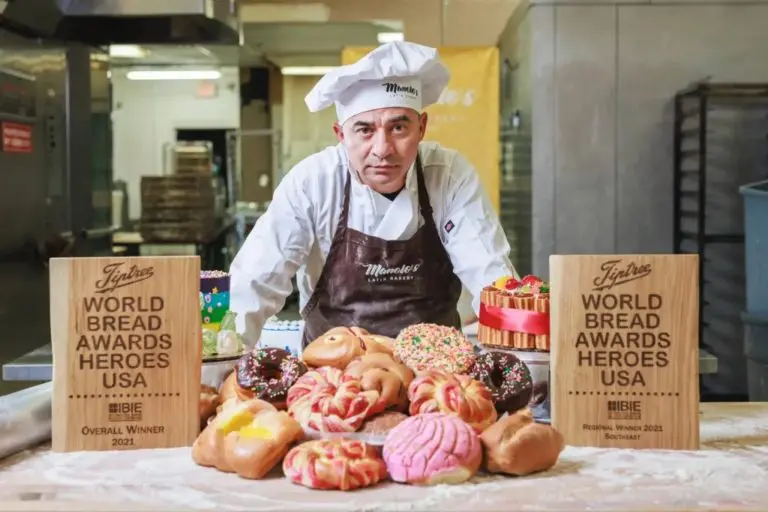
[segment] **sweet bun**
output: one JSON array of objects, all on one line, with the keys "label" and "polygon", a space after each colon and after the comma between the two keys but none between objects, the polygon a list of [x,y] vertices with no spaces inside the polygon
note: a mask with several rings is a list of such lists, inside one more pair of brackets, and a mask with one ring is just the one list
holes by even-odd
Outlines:
[{"label": "sweet bun", "polygon": [[311,370],[302,376],[289,391],[287,399],[288,413],[306,429],[322,432],[355,432],[368,417],[381,411],[380,394],[374,390],[363,390],[360,379],[344,374],[341,370],[331,367],[322,367],[315,370]]},{"label": "sweet bun", "polygon": [[484,469],[491,473],[502,473],[519,476],[523,476],[548,469],[555,465],[564,446],[563,436],[551,426],[533,422],[529,408],[517,413],[503,417],[493,425],[484,431],[480,437],[484,452]]},{"label": "sweet bun", "polygon": [[410,402],[409,411],[412,416],[419,414],[440,412],[453,414],[459,417],[473,428],[479,434],[494,423],[498,416],[490,391],[484,384],[465,375],[456,375],[438,371],[428,371],[414,379],[408,389],[408,398]]},{"label": "sweet bun", "polygon": [[459,418],[451,414],[431,413],[410,417],[393,428],[386,437],[383,448],[383,457],[392,481],[420,485],[458,484],[469,480],[477,473],[482,461],[482,450],[479,438],[472,428]]},{"label": "sweet bun", "polygon": [[413,372],[406,366],[396,361],[391,355],[384,353],[369,353],[358,358],[349,363],[343,374],[360,379],[363,390],[376,390],[380,395],[380,402],[376,408],[382,410],[392,408],[405,411],[407,404],[407,389],[414,377]]},{"label": "sweet bun", "polygon": [[362,441],[343,439],[328,439],[302,443],[289,451],[283,462],[284,475],[292,482],[314,489],[347,491],[374,485],[387,477],[387,469],[376,449]]},{"label": "sweet bun", "polygon": [[200,434],[193,444],[192,451],[192,458],[199,465],[207,467],[215,467],[221,471],[228,472],[233,472],[232,468],[228,466],[222,455],[224,439],[230,433],[236,431],[252,422],[253,418],[260,412],[264,410],[277,412],[276,408],[267,402],[255,399],[243,402],[233,399],[222,404],[221,410]]},{"label": "sweet bun", "polygon": [[343,370],[347,367],[350,361],[367,353],[384,353],[392,355],[393,351],[393,340],[384,336],[373,335],[364,329],[357,327],[338,327],[329,330],[320,337],[310,343],[302,352],[302,360],[311,367],[319,367],[328,366]]},{"label": "sweet bun", "polygon": [[199,412],[200,426],[201,430],[205,428],[210,418],[214,416],[218,407],[220,404],[220,397],[216,389],[207,385],[202,385],[199,402]]},{"label": "sweet bun", "polygon": [[293,443],[303,437],[302,427],[284,411],[274,411],[266,409],[256,414],[250,423],[236,431],[230,433],[224,438],[223,451],[224,465],[243,478],[252,479],[261,479],[279,463]]},{"label": "sweet bun", "polygon": [[368,419],[359,431],[362,434],[381,435],[385,435],[396,426],[406,420],[409,417],[403,413],[395,411],[386,411]]}]

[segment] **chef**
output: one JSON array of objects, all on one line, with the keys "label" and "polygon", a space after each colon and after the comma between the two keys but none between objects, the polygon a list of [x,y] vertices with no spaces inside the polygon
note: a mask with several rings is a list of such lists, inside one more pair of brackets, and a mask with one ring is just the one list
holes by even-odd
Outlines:
[{"label": "chef", "polygon": [[312,113],[334,105],[338,119],[332,127],[339,143],[303,159],[282,179],[265,214],[256,223],[231,266],[231,309],[238,313],[239,328],[248,346],[256,343],[266,319],[280,311],[292,289],[292,277],[297,276],[304,327],[302,346],[336,326],[360,326],[371,332],[394,337],[404,326],[424,322],[461,327],[457,306],[463,285],[474,295],[473,310],[479,310],[479,292],[498,277],[516,274],[508,258],[509,246],[498,219],[472,165],[459,153],[432,142],[423,142],[429,120],[425,108],[437,102],[449,79],[449,72],[440,61],[436,49],[406,42],[392,42],[380,46],[354,64],[338,67],[322,77],[305,99]]}]

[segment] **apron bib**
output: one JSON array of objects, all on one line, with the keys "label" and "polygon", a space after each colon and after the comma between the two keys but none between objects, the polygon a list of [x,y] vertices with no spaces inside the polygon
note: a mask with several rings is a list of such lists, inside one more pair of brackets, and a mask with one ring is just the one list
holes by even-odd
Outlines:
[{"label": "apron bib", "polygon": [[452,264],[439,236],[425,184],[420,158],[416,157],[416,166],[419,206],[424,223],[408,241],[389,241],[348,228],[351,179],[348,172],[345,185],[342,212],[325,264],[312,295],[302,312],[305,324],[302,340],[303,348],[333,327],[361,327],[374,334],[396,337],[403,328],[416,323],[432,323],[461,328],[457,306],[462,288],[461,282],[454,273]]}]

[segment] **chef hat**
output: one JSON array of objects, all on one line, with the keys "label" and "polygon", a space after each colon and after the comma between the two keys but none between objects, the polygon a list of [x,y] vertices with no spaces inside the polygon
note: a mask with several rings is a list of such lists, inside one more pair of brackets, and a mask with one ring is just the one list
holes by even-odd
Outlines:
[{"label": "chef hat", "polygon": [[353,64],[339,67],[322,77],[306,97],[305,102],[311,112],[316,112],[335,104],[339,122],[343,123],[351,117],[363,112],[381,108],[402,107],[420,111],[430,105],[436,103],[450,78],[450,73],[440,60],[436,49],[408,42],[397,41],[383,44]]}]

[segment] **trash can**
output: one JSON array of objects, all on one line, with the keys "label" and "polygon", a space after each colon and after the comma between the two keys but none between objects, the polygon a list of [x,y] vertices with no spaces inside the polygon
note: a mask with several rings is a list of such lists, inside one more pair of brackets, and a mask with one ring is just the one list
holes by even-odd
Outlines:
[{"label": "trash can", "polygon": [[742,312],[742,319],[744,327],[744,353],[746,357],[747,371],[748,392],[750,401],[768,401],[768,315],[760,316]]},{"label": "trash can", "polygon": [[768,180],[740,186],[740,192],[743,197],[744,207],[744,224],[746,271],[746,310],[748,314],[768,316]]}]

